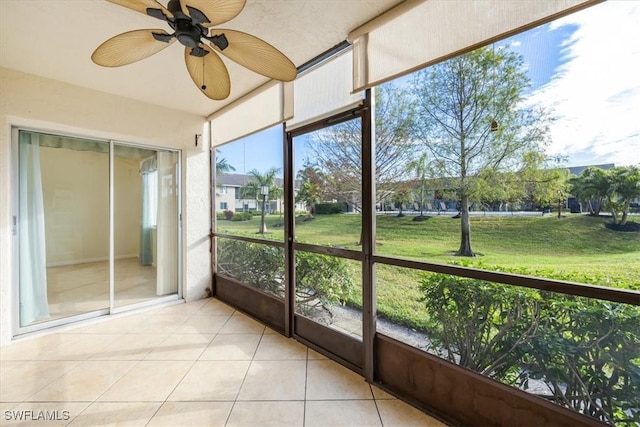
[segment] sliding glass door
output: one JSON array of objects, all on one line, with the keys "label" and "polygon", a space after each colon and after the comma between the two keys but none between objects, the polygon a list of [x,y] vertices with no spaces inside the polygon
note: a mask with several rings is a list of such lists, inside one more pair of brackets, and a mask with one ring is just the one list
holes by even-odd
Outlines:
[{"label": "sliding glass door", "polygon": [[15,219],[17,239],[18,333],[51,326],[82,318],[106,314],[116,308],[178,294],[179,240],[179,154],[175,152],[136,147],[122,144],[20,130],[14,133],[17,156],[16,163],[17,178]]},{"label": "sliding glass door", "polygon": [[117,144],[114,148],[114,206],[115,268],[115,306],[118,307],[149,300],[162,296],[176,294],[178,290],[177,259],[178,255],[178,189],[177,185],[178,157],[176,152],[152,150]]},{"label": "sliding glass door", "polygon": [[109,270],[108,265],[109,241],[109,143],[21,131],[19,135],[19,189],[18,206],[20,326],[28,326],[41,322],[109,308]]}]

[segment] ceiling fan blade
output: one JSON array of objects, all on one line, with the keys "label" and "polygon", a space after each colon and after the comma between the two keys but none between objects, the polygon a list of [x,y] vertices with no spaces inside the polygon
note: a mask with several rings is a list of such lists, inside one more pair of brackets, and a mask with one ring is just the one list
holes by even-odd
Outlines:
[{"label": "ceiling fan blade", "polygon": [[[109,67],[117,67],[133,63],[146,58],[164,49],[176,41],[175,37],[171,37],[168,33],[160,29],[147,29],[143,30],[138,30],[122,33],[102,43],[94,52],[91,57],[92,61],[98,65]],[[159,37],[167,41],[160,41],[154,37],[154,34]]]},{"label": "ceiling fan blade", "polygon": [[[185,48],[185,62],[189,73],[195,85],[209,98],[215,100],[221,100],[227,98],[230,92],[230,79],[227,69],[222,60],[214,51],[204,44],[201,48]],[[192,55],[192,51],[196,51],[199,49],[203,50],[204,56],[198,56]]]},{"label": "ceiling fan blade", "polygon": [[[167,18],[173,18],[173,14],[161,4],[154,0],[106,0],[109,2],[128,8],[146,15],[152,16],[157,18],[162,19],[159,13],[153,11],[160,10]],[[147,12],[150,8],[151,13]]]},{"label": "ceiling fan blade", "polygon": [[295,79],[297,75],[297,71],[295,66],[286,56],[273,46],[262,40],[254,36],[243,32],[232,30],[215,29],[212,33],[213,37],[224,35],[228,43],[227,48],[221,49],[212,41],[211,45],[214,49],[239,64],[259,74],[281,81],[291,81]]},{"label": "ceiling fan blade", "polygon": [[189,8],[195,9],[205,15],[209,22],[199,22],[203,27],[208,27],[221,24],[230,20],[237,16],[245,6],[246,0],[180,0],[182,11],[186,14],[195,19],[195,15]]}]

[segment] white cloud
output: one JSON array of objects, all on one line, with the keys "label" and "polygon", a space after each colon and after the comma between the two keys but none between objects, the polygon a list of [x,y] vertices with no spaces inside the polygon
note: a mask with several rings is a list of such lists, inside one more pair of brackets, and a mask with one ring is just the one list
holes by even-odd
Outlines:
[{"label": "white cloud", "polygon": [[567,61],[557,69],[550,82],[533,92],[529,102],[551,107],[557,120],[551,127],[552,144],[549,148],[549,154],[569,156],[571,165],[613,162],[617,165],[640,164],[640,1],[609,1],[563,18],[552,23],[551,30],[567,25],[579,26],[569,40],[563,41],[562,54]]}]

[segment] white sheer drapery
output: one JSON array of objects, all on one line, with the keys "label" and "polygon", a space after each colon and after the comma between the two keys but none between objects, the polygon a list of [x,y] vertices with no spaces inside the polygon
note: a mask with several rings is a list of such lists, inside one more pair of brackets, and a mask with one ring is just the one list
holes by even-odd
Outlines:
[{"label": "white sheer drapery", "polygon": [[142,181],[141,220],[139,252],[139,263],[143,266],[150,266],[154,263],[153,252],[152,229],[156,226],[157,204],[157,160],[155,155],[142,161],[140,169],[140,173]]},{"label": "white sheer drapery", "polygon": [[176,293],[178,288],[177,267],[178,252],[177,243],[178,239],[177,216],[177,166],[175,153],[159,151],[157,154],[158,186],[157,225],[157,258],[156,262],[157,272],[157,295],[164,295]]},{"label": "white sheer drapery", "polygon": [[26,132],[20,132],[19,143],[19,243],[20,253],[19,262],[20,326],[27,326],[35,321],[48,317],[49,313],[47,290],[46,254],[45,235],[45,224],[40,159],[39,135]]}]

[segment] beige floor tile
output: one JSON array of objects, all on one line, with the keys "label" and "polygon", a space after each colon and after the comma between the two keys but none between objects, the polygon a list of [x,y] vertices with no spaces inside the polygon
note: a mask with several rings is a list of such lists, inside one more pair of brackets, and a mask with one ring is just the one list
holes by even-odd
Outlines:
[{"label": "beige floor tile", "polygon": [[108,402],[95,402],[69,424],[71,426],[77,426],[98,427],[107,426],[130,427],[145,426],[160,406],[160,403],[146,402],[120,402],[116,403]]},{"label": "beige floor tile", "polygon": [[261,340],[255,355],[254,360],[286,360],[307,359],[307,347],[292,339],[283,336],[279,334],[267,334],[265,333]]},{"label": "beige floor tile", "polygon": [[90,402],[33,402],[31,403],[22,403],[13,408],[8,416],[3,410],[2,419],[2,426],[65,426],[78,416],[85,408],[89,406]]},{"label": "beige floor tile", "polygon": [[188,303],[179,303],[165,307],[159,309],[153,312],[153,314],[168,315],[182,315],[186,314],[190,315],[194,314],[202,308],[202,306],[208,301],[203,299],[203,300],[196,301]]},{"label": "beige floor tile", "polygon": [[130,316],[133,323],[127,333],[142,333],[169,334],[175,332],[180,325],[185,322],[190,315],[180,314],[182,315],[148,315],[143,313]]},{"label": "beige floor tile", "polygon": [[382,426],[375,404],[374,400],[342,400],[338,401],[306,401],[305,410],[305,427],[337,427],[344,426],[349,427]]},{"label": "beige floor tile", "polygon": [[382,400],[377,402],[377,406],[384,426],[421,427],[446,427],[446,425],[432,417],[405,403],[399,400]]},{"label": "beige floor tile", "polygon": [[186,376],[178,385],[172,394],[168,398],[169,401],[230,401],[235,400],[237,396],[250,364],[248,361],[196,361]]},{"label": "beige floor tile", "polygon": [[27,361],[3,375],[0,382],[0,401],[5,402],[20,402],[37,392],[70,370],[80,362],[70,361]]},{"label": "beige floor tile", "polygon": [[95,354],[103,352],[119,335],[117,334],[65,334],[68,340],[62,345],[55,346],[50,350],[44,351],[36,356],[33,360],[86,360]]},{"label": "beige floor tile", "polygon": [[0,402],[0,413],[2,414],[3,420],[5,411],[8,411],[14,408],[19,405],[19,402]]},{"label": "beige floor tile", "polygon": [[27,363],[25,361],[5,360],[0,360],[0,379],[1,379],[3,375],[25,363]]},{"label": "beige floor tile", "polygon": [[184,333],[207,334],[217,334],[228,320],[231,315],[218,315],[196,314],[188,319],[176,329],[175,333]]},{"label": "beige floor tile", "polygon": [[200,360],[252,360],[262,336],[259,334],[218,334],[207,347],[200,357]]},{"label": "beige floor tile", "polygon": [[195,314],[218,315],[226,315],[228,316],[234,314],[235,309],[230,306],[215,299],[208,299],[206,303],[201,306],[200,310]]},{"label": "beige floor tile", "polygon": [[173,334],[168,337],[146,356],[145,360],[197,360],[213,338],[214,334],[201,335],[203,334]]},{"label": "beige floor tile", "polygon": [[396,398],[373,384],[371,384],[371,389],[376,400],[395,400]]},{"label": "beige floor tile", "polygon": [[228,421],[225,427],[253,427],[257,426],[266,427],[302,427],[304,424],[304,401],[278,401],[276,402],[236,402],[231,413]]},{"label": "beige floor tile", "polygon": [[104,316],[85,324],[80,325],[77,327],[67,330],[68,333],[88,334],[121,333],[128,333],[137,321],[132,314],[122,314],[124,315]]},{"label": "beige floor tile", "polygon": [[59,334],[57,333],[18,339],[6,346],[0,347],[0,361],[11,360],[33,360],[34,357],[45,351],[49,351],[73,340],[65,334]]},{"label": "beige floor tile", "polygon": [[373,395],[369,386],[362,377],[346,368],[331,360],[308,360],[307,385],[307,392],[306,396],[307,400],[357,399],[373,399]]},{"label": "beige floor tile", "polygon": [[307,358],[310,360],[328,360],[328,358],[320,353],[316,351],[309,348],[308,350],[308,354]]},{"label": "beige floor tile", "polygon": [[168,334],[122,334],[117,337],[101,352],[93,355],[89,360],[142,360],[168,337]]},{"label": "beige floor tile", "polygon": [[224,427],[234,402],[165,402],[149,423],[147,427],[164,427],[187,426],[200,427],[198,426],[217,427]]},{"label": "beige floor tile", "polygon": [[220,334],[233,333],[259,334],[263,333],[265,326],[246,315],[239,312],[237,312],[232,315],[219,332]]},{"label": "beige floor tile", "polygon": [[132,361],[81,361],[73,368],[27,399],[26,400],[34,402],[40,401],[47,402],[78,401],[94,401],[122,376],[132,368],[137,362]]},{"label": "beige floor tile", "polygon": [[161,402],[165,400],[183,378],[193,363],[188,361],[141,361],[119,379],[104,393],[97,399],[100,401],[123,402],[132,402],[136,401],[140,402],[155,401]]},{"label": "beige floor tile", "polygon": [[295,400],[304,400],[305,396],[305,387],[306,361],[294,361],[256,361],[252,362],[242,387],[238,396],[238,400],[248,401]]}]

